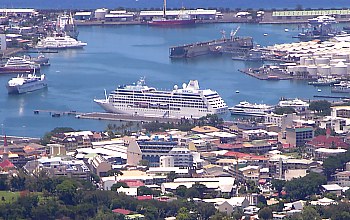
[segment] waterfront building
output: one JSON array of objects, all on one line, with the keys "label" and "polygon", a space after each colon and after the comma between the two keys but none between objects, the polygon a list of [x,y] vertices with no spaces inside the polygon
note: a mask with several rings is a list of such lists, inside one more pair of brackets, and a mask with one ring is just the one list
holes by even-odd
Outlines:
[{"label": "waterfront building", "polygon": [[25,9],[17,8],[2,8],[4,9],[0,9],[0,15],[2,16],[6,16],[23,17],[27,17],[36,15],[38,12],[34,9],[29,9],[31,8]]},{"label": "waterfront building", "polygon": [[293,122],[293,120],[300,119],[300,116],[297,116],[295,113],[291,114],[286,114],[280,115],[273,113],[271,113],[266,115],[265,114],[264,119],[265,123],[274,124],[276,125],[283,130],[285,130],[286,127],[288,127],[292,126]]},{"label": "waterfront building", "polygon": [[74,19],[78,21],[87,21],[92,19],[93,15],[94,14],[90,11],[79,11],[81,12],[76,12],[74,15]]},{"label": "waterfront building", "polygon": [[[334,18],[345,19],[349,19],[350,17],[350,10],[348,9],[342,9],[338,10],[332,9],[325,9],[321,10],[288,10],[274,11],[272,12],[272,16],[270,17],[271,21],[289,23],[294,21],[295,22],[305,21],[305,20],[314,18],[318,16],[333,16]],[[265,20],[263,21],[267,21],[267,17],[265,15]]]},{"label": "waterfront building", "polygon": [[[197,10],[166,10],[166,18],[171,19],[179,18],[178,17],[181,13],[189,15],[191,19],[200,20],[215,20],[222,15],[221,13],[216,11],[217,10],[195,9]],[[158,17],[162,17],[164,12],[161,10],[157,11],[140,11],[139,18],[140,16],[140,21],[151,21],[153,18]]]}]

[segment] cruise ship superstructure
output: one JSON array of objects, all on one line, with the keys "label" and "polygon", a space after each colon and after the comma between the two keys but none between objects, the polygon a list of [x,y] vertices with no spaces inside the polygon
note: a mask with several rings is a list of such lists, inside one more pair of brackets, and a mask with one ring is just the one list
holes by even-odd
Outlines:
[{"label": "cruise ship superstructure", "polygon": [[136,84],[120,86],[112,92],[105,99],[99,100],[95,99],[94,101],[100,105],[104,109],[108,112],[123,114],[136,115],[149,117],[184,118],[199,118],[211,114],[219,114],[227,111],[227,105],[217,92],[209,89],[200,90],[198,80],[190,80],[188,84],[183,84],[182,89],[175,85],[173,90],[167,91],[161,91],[146,85],[144,79],[141,78]]}]

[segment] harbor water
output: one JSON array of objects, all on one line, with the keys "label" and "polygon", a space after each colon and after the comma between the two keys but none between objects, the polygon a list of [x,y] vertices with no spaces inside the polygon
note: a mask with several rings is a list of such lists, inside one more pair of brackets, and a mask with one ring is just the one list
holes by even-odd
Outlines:
[{"label": "harbor water", "polygon": [[[108,121],[76,119],[72,116],[52,117],[47,113],[33,114],[34,110],[40,109],[45,110],[86,112],[103,111],[98,105],[93,102],[93,98],[104,98],[104,88],[109,93],[118,85],[136,82],[140,77],[145,76],[147,85],[162,89],[172,89],[175,84],[180,86],[192,79],[198,79],[201,87],[216,90],[223,98],[230,107],[241,101],[246,101],[260,103],[277,104],[280,97],[312,99],[314,95],[330,95],[330,87],[324,87],[320,93],[317,87],[310,86],[304,81],[261,81],[239,72],[238,69],[261,66],[262,62],[233,61],[229,56],[201,57],[185,60],[170,60],[169,55],[169,47],[184,44],[221,38],[220,30],[225,30],[228,36],[232,29],[236,29],[238,24],[208,24],[185,28],[160,28],[136,25],[124,26],[89,26],[79,27],[80,34],[79,39],[89,44],[84,49],[70,50],[65,50],[45,55],[50,58],[51,66],[42,68],[42,72],[46,74],[48,81],[48,89],[20,95],[8,95],[5,86],[7,82],[14,75],[0,75],[0,122],[8,135],[39,137],[56,127],[63,126],[78,129],[104,130],[109,122]],[[297,25],[273,25],[241,24],[238,36],[253,36],[255,43],[263,46],[296,41],[292,37],[300,31]],[[289,28],[289,32],[284,32],[285,28]]]}]

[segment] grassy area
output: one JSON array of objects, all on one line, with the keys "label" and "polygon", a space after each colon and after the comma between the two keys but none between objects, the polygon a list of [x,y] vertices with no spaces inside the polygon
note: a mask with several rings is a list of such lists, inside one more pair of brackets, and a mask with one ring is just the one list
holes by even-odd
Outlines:
[{"label": "grassy area", "polygon": [[18,192],[2,191],[0,191],[0,204],[9,203],[10,203],[17,200],[17,199],[20,195],[20,193]]}]

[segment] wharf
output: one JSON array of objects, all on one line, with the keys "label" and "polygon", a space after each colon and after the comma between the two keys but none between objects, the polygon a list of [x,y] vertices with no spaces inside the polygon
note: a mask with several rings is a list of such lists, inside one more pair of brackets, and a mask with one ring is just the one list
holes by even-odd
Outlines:
[{"label": "wharf", "polygon": [[181,119],[175,118],[155,117],[142,116],[134,115],[119,114],[109,113],[105,113],[94,112],[90,113],[85,113],[77,115],[76,118],[83,119],[88,119],[105,120],[109,120],[128,121],[132,121],[151,122],[157,121],[160,122],[164,122],[177,123],[181,121]]},{"label": "wharf", "polygon": [[24,52],[31,53],[58,53],[58,50],[46,49],[30,49]]},{"label": "wharf", "polygon": [[239,71],[253,77],[258,79],[261,80],[288,80],[293,79],[293,77],[282,73],[278,71],[271,71],[267,73],[259,71],[254,71],[254,69],[248,68],[250,69],[246,69],[242,70],[241,69],[237,70]]},{"label": "wharf", "polygon": [[312,97],[319,98],[325,98],[336,99],[334,98],[343,99],[347,99],[350,97],[342,96],[336,96],[322,95],[315,95]]},{"label": "wharf", "polygon": [[84,114],[79,112],[73,111],[65,111],[49,110],[34,110],[34,114],[44,113],[48,113],[53,117],[60,117],[62,115],[77,115]]}]

